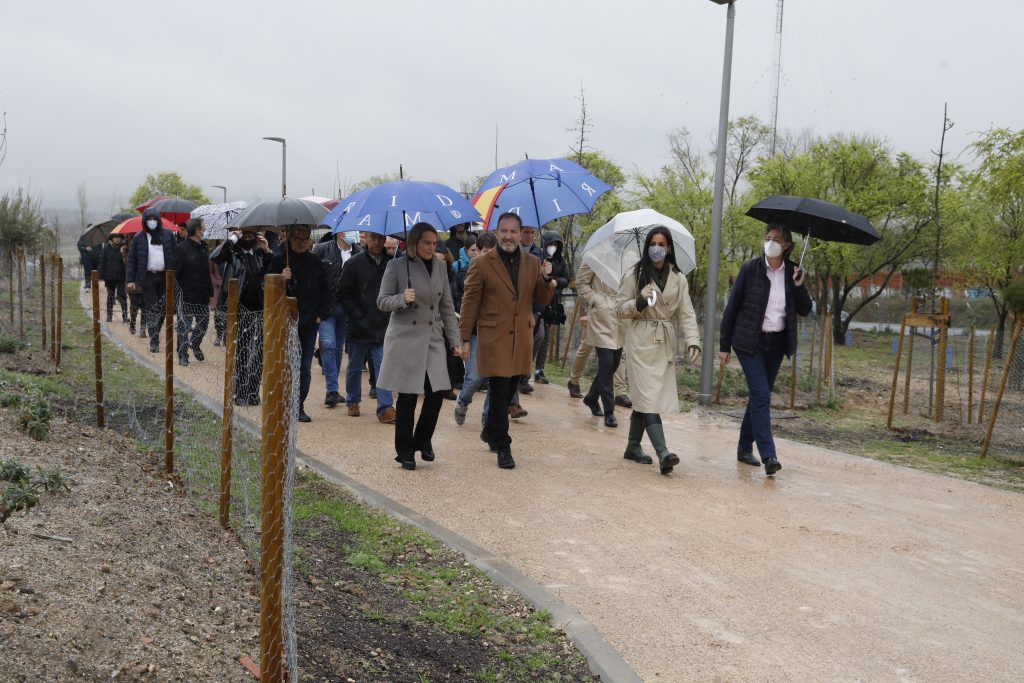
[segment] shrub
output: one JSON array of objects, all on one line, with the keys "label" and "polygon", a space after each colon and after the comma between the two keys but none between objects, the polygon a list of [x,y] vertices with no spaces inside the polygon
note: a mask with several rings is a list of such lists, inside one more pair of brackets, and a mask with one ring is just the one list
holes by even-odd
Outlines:
[{"label": "shrub", "polygon": [[18,420],[20,429],[33,439],[41,441],[48,439],[49,435],[51,414],[48,401],[39,393],[35,393],[23,404]]},{"label": "shrub", "polygon": [[0,353],[11,354],[17,353],[20,349],[20,342],[16,338],[4,335],[5,336],[0,336]]}]

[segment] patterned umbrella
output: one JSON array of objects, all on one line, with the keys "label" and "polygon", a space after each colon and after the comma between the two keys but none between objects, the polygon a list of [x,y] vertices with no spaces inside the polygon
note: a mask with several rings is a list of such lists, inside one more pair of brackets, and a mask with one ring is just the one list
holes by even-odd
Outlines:
[{"label": "patterned umbrella", "polygon": [[248,203],[241,201],[213,204],[199,206],[192,210],[190,214],[192,218],[202,218],[205,225],[204,239],[217,240],[225,239],[227,235],[227,226],[230,221],[238,216],[248,207]]}]

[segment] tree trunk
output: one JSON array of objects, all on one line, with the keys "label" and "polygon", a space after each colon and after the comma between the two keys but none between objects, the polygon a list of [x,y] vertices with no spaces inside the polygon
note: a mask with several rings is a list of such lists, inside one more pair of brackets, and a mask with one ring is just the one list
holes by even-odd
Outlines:
[{"label": "tree trunk", "polygon": [[993,359],[1002,359],[1006,325],[1008,314],[1008,308],[1004,307],[1001,308],[997,307],[998,324],[997,324],[995,341],[993,351]]}]

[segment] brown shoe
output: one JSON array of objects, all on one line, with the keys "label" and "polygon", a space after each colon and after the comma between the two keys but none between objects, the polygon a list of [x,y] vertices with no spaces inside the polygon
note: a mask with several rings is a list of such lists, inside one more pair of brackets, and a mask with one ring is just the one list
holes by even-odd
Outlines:
[{"label": "brown shoe", "polygon": [[352,404],[347,407],[347,415],[351,417],[360,417],[360,411],[359,404]]},{"label": "brown shoe", "polygon": [[528,411],[524,409],[521,405],[515,404],[510,404],[508,410],[509,417],[513,419],[517,419],[528,416]]},{"label": "brown shoe", "polygon": [[394,407],[388,406],[382,411],[378,417],[379,422],[383,424],[391,424],[395,422],[396,418],[396,413]]},{"label": "brown shoe", "polygon": [[632,408],[632,403],[629,397],[625,394],[621,394],[616,396],[614,400],[615,405],[625,408]]}]

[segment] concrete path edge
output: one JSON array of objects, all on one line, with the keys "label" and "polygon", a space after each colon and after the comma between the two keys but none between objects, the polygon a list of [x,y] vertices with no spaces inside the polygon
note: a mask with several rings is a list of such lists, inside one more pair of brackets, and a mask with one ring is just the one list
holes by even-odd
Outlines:
[{"label": "concrete path edge", "polygon": [[[643,683],[627,662],[587,619],[578,612],[561,602],[539,584],[506,561],[474,543],[384,495],[365,486],[315,458],[296,450],[297,462],[304,464],[331,482],[344,488],[361,501],[385,511],[390,515],[419,529],[465,556],[467,560],[493,580],[514,590],[536,608],[546,610],[552,615],[552,624],[565,632],[569,639],[585,657],[592,672],[608,683]],[[102,324],[103,335],[121,351],[141,365],[160,375],[163,367],[124,344]],[[174,386],[185,391],[215,414],[220,414],[224,408],[208,397],[193,390],[175,376]],[[238,424],[259,439],[259,428],[248,419],[236,415]],[[79,297],[84,309],[91,309]]]}]

